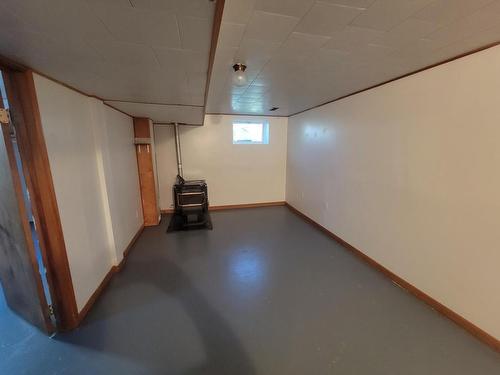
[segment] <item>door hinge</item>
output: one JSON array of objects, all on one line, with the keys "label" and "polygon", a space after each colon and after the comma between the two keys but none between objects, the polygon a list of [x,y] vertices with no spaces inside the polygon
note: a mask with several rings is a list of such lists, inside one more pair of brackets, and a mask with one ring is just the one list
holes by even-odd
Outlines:
[{"label": "door hinge", "polygon": [[0,108],[0,123],[3,124],[9,124],[10,122],[10,117],[8,109]]},{"label": "door hinge", "polygon": [[48,306],[49,314],[51,317],[55,317],[54,309],[52,304],[49,304]]}]

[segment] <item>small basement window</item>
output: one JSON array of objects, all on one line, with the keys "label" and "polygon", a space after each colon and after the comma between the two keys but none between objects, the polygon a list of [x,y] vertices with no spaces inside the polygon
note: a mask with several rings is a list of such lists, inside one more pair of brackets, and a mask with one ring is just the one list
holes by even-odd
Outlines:
[{"label": "small basement window", "polygon": [[233,144],[269,144],[269,124],[266,122],[233,122]]}]

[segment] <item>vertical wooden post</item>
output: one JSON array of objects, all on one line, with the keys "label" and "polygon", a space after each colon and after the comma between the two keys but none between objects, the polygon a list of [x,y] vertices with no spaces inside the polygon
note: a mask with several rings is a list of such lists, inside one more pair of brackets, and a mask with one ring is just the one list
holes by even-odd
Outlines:
[{"label": "vertical wooden post", "polygon": [[146,118],[134,118],[134,134],[137,139],[141,139],[143,142],[136,143],[137,162],[139,175],[140,187],[144,221],[144,226],[153,226],[159,224],[160,212],[158,204],[154,163],[153,147],[154,141],[151,131],[151,127],[150,120]]}]

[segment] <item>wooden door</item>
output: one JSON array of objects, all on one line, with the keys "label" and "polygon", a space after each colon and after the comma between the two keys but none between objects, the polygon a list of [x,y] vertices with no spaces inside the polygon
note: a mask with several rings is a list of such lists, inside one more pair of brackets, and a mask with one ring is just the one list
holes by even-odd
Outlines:
[{"label": "wooden door", "polygon": [[[50,333],[55,330],[50,319],[49,310],[46,300],[39,271],[25,205],[11,137],[11,126],[7,124],[1,124],[0,141],[0,280],[8,306],[17,314],[46,333]],[[0,100],[0,108],[3,108],[3,104]]]}]

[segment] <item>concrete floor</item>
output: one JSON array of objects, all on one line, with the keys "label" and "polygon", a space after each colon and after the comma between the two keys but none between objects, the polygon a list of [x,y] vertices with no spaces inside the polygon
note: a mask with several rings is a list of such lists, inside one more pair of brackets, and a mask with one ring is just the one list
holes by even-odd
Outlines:
[{"label": "concrete floor", "polygon": [[478,341],[463,330],[390,282],[284,207],[274,207],[216,212],[212,214],[215,230],[165,234],[167,219],[158,227],[146,229],[134,248],[123,272],[118,274],[79,330],[49,340],[10,313],[0,300],[0,374],[205,374],[224,375],[283,374],[390,375],[394,374],[423,375],[500,374],[500,355]]}]

